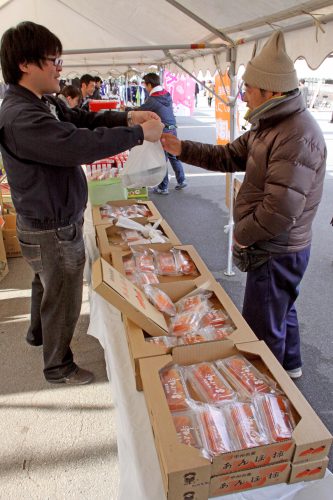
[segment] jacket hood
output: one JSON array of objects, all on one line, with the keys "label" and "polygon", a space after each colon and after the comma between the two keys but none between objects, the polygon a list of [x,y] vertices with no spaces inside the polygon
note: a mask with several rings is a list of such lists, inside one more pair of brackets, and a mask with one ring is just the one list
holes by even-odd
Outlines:
[{"label": "jacket hood", "polygon": [[162,90],[164,91],[159,91],[150,95],[152,96],[150,97],[154,97],[160,104],[165,106],[166,107],[170,107],[168,106],[172,105],[172,99],[170,94],[168,91]]}]

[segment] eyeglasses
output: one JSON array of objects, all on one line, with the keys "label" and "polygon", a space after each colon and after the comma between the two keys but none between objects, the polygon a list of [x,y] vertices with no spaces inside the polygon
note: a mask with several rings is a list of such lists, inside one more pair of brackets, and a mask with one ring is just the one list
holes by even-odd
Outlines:
[{"label": "eyeglasses", "polygon": [[57,67],[62,67],[63,63],[63,59],[56,57],[45,57],[42,59],[47,60],[48,60],[54,63],[52,64]]}]

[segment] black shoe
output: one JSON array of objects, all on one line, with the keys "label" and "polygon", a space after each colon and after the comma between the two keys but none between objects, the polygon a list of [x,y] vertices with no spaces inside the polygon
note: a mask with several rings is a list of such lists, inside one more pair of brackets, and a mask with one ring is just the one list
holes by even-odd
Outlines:
[{"label": "black shoe", "polygon": [[184,181],[183,183],[179,184],[178,183],[175,187],[175,190],[180,190],[186,188],[188,184],[186,184],[188,183]]},{"label": "black shoe", "polygon": [[65,377],[58,379],[50,380],[46,380],[50,383],[55,384],[80,385],[83,385],[91,383],[94,379],[94,374],[91,372],[87,370],[77,367],[73,373]]}]

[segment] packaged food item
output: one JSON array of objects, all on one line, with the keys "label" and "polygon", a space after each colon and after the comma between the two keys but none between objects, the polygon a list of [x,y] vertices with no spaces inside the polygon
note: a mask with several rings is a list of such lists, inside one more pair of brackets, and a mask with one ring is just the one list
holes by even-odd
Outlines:
[{"label": "packaged food item", "polygon": [[132,250],[133,255],[135,262],[135,266],[137,271],[142,272],[150,271],[154,272],[155,270],[154,260],[153,255],[149,249],[141,245],[137,245]]},{"label": "packaged food item", "polygon": [[219,328],[225,325],[226,321],[228,320],[228,316],[225,311],[221,309],[215,310],[216,309],[211,309],[205,313],[202,317],[200,322],[200,326],[203,328],[208,326],[212,326],[215,328]]},{"label": "packaged food item", "polygon": [[226,406],[225,411],[235,430],[235,435],[239,442],[239,449],[244,449],[268,444],[270,441],[266,433],[254,406],[253,404],[246,402],[236,402]]},{"label": "packaged food item", "polygon": [[210,328],[205,328],[192,333],[186,334],[178,338],[178,344],[180,345],[184,345],[205,342],[215,340],[214,335],[214,329]]},{"label": "packaged food item", "polygon": [[235,444],[232,435],[229,430],[222,410],[218,408],[208,405],[203,405],[202,410],[198,412],[198,417],[203,444],[204,447],[210,456],[216,456],[237,449],[238,443]]},{"label": "packaged food item", "polygon": [[191,384],[203,402],[218,404],[228,401],[230,402],[235,400],[237,396],[235,392],[214,365],[213,363],[207,362],[203,362],[198,364],[187,366],[185,369],[185,374],[186,378]]},{"label": "packaged food item", "polygon": [[159,282],[158,278],[155,272],[150,271],[146,271],[144,272],[136,272],[134,277],[136,283],[139,288],[143,288],[145,285],[154,284],[158,284]]},{"label": "packaged food item", "polygon": [[269,436],[270,436],[272,441],[277,442],[292,438],[292,432],[295,427],[295,423],[291,411],[289,401],[287,398],[281,395],[264,394],[256,397],[254,400],[259,412],[262,417],[265,426]]},{"label": "packaged food item", "polygon": [[189,409],[188,394],[185,381],[183,377],[181,367],[175,364],[168,367],[163,368],[160,372],[160,377],[166,397],[167,401],[170,411],[174,412],[181,411]]},{"label": "packaged food item", "polygon": [[173,248],[172,251],[173,252],[176,265],[178,272],[179,272],[185,275],[198,275],[198,271],[194,263],[188,253],[180,249]]},{"label": "packaged food item", "polygon": [[123,264],[126,275],[131,274],[132,274],[136,271],[136,267],[135,260],[132,254],[131,255],[125,256],[123,259]]},{"label": "packaged food item", "polygon": [[146,296],[158,310],[170,316],[174,316],[176,313],[176,309],[171,299],[166,293],[159,289],[150,285],[146,285],[142,288]]},{"label": "packaged food item", "polygon": [[209,307],[209,303],[208,299],[211,295],[211,292],[207,291],[198,291],[198,292],[182,298],[176,304],[177,312],[181,313],[182,312],[189,312],[187,311],[199,312],[208,311]]},{"label": "packaged food item", "polygon": [[188,312],[184,312],[176,314],[171,320],[169,330],[170,335],[178,336],[182,336],[189,333],[194,332],[199,329],[200,314],[195,312],[190,311]]},{"label": "packaged food item", "polygon": [[213,328],[213,339],[216,340],[222,340],[226,339],[234,332],[234,328],[231,326],[224,326],[217,328]]},{"label": "packaged food item", "polygon": [[202,448],[202,444],[199,431],[198,423],[196,417],[194,413],[190,411],[173,413],[172,414],[173,421],[176,429],[178,440],[183,444],[197,448]]},{"label": "packaged food item", "polygon": [[160,275],[178,275],[179,273],[176,266],[173,253],[171,251],[167,251],[159,252],[161,251],[152,250],[155,258],[157,273]]},{"label": "packaged food item", "polygon": [[251,397],[258,393],[277,393],[276,383],[267,376],[263,374],[242,355],[235,355],[216,362],[217,367],[224,373],[233,380],[235,380],[237,385],[245,392],[246,396]]},{"label": "packaged food item", "polygon": [[171,348],[177,345],[177,339],[176,337],[164,336],[160,336],[156,337],[150,337],[145,339],[145,341],[157,345],[164,347],[166,352]]},{"label": "packaged food item", "polygon": [[123,240],[129,244],[135,242],[137,242],[142,239],[142,236],[138,231],[134,230],[124,230],[121,232],[121,236]]}]

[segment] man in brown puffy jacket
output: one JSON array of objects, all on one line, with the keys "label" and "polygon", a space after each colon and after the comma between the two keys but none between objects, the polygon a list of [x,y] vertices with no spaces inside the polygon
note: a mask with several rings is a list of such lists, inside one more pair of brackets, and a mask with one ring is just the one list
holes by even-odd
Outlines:
[{"label": "man in brown puffy jacket", "polygon": [[248,270],[243,309],[243,315],[259,339],[264,340],[293,379],[302,376],[299,328],[295,304],[301,280],[308,264],[312,234],[311,226],[322,195],[326,161],[326,147],[321,130],[307,109],[298,87],[298,78],[292,61],[286,53],[283,33],[277,30],[269,39],[259,54],[248,63],[243,77],[245,89],[244,98],[249,109],[247,118],[252,128],[230,144],[223,146],[216,146],[187,141],[179,141],[176,137],[162,135],[162,142],[165,150],[178,156],[181,161],[210,170],[228,172],[242,171],[246,173],[235,204],[234,256],[246,255],[251,264]]}]

